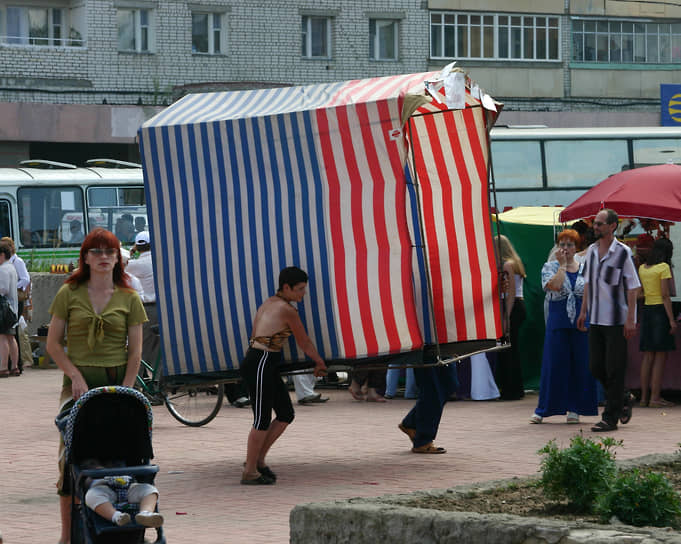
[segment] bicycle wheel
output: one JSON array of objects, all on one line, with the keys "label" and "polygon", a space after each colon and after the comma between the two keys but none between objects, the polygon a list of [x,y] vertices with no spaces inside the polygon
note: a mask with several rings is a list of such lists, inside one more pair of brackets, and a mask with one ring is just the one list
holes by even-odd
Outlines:
[{"label": "bicycle wheel", "polygon": [[224,395],[224,384],[216,385],[196,385],[168,386],[164,392],[164,398],[167,409],[174,418],[185,425],[197,427],[206,424],[215,418],[222,406]]}]

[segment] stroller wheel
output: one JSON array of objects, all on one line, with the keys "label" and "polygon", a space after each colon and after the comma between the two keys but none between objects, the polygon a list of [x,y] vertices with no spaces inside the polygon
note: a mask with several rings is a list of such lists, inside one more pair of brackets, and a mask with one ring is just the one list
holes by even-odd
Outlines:
[{"label": "stroller wheel", "polygon": [[182,423],[189,426],[201,426],[206,424],[216,417],[222,405],[224,396],[224,384],[217,385],[181,386],[174,387],[166,392],[165,397],[166,406],[173,417]]}]

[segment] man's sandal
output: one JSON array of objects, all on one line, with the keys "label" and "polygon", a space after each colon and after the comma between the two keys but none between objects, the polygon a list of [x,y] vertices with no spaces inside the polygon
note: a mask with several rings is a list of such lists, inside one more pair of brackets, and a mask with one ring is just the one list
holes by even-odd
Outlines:
[{"label": "man's sandal", "polygon": [[438,447],[434,446],[432,442],[418,447],[413,447],[411,451],[414,453],[427,454],[442,454],[446,453],[446,449],[442,447]]}]

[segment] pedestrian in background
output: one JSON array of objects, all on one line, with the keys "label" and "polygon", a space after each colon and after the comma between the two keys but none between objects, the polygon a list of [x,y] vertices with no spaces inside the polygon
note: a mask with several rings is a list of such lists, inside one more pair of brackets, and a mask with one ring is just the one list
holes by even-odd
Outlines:
[{"label": "pedestrian in background", "polygon": [[[24,314],[25,306],[30,303],[31,291],[31,278],[23,259],[16,254],[16,247],[12,238],[8,237],[1,237],[0,242],[5,243],[9,246],[12,255],[9,261],[14,267],[17,273],[17,317],[21,322],[21,318]],[[16,327],[16,341],[18,345],[19,353],[19,369],[23,369],[23,366],[32,365],[33,359],[30,342],[25,321]]]},{"label": "pedestrian in background", "polygon": [[618,421],[624,424],[628,423],[632,414],[632,396],[624,389],[627,364],[627,339],[636,333],[636,299],[641,285],[635,269],[631,249],[613,236],[618,225],[618,215],[613,209],[603,209],[595,216],[593,226],[597,241],[590,246],[585,256],[585,284],[583,302],[576,327],[586,332],[587,312],[589,316],[589,358],[592,375],[603,384],[606,398],[601,421],[591,428],[593,432],[607,432],[616,430]]},{"label": "pedestrian in background", "polygon": [[676,322],[673,314],[670,293],[671,268],[665,260],[668,254],[670,242],[665,237],[654,241],[652,248],[639,268],[639,273],[644,299],[641,314],[641,324],[639,348],[643,355],[640,372],[641,397],[640,406],[667,407],[675,404],[661,397],[662,378],[668,352],[676,350],[675,342]]},{"label": "pedestrian in background", "polygon": [[579,423],[579,415],[598,415],[597,384],[590,372],[588,360],[588,334],[577,329],[576,322],[583,302],[584,286],[583,266],[575,258],[580,237],[576,230],[566,228],[558,236],[558,249],[554,255],[555,259],[543,264],[541,276],[542,286],[546,292],[549,304],[544,343],[538,404],[530,419],[530,423],[542,423],[543,418],[555,415],[566,415],[567,423]]},{"label": "pedestrian in background", "polygon": [[158,357],[160,349],[160,337],[154,328],[158,325],[158,315],[156,303],[156,293],[154,277],[154,270],[151,251],[151,243],[149,231],[144,231],[136,234],[133,251],[139,254],[137,258],[129,261],[125,272],[136,277],[141,284],[143,290],[142,299],[148,320],[143,327],[143,336],[142,359],[149,364],[153,366]]},{"label": "pedestrian in background", "polygon": [[314,388],[316,384],[316,377],[311,373],[304,374],[294,374],[292,377],[295,392],[298,404],[304,405],[326,403],[329,399],[328,397],[324,397],[319,393],[315,393]]},{"label": "pedestrian in background", "polygon": [[495,244],[500,253],[500,260],[502,264],[502,273],[505,279],[502,285],[506,288],[502,294],[504,305],[504,331],[508,333],[511,344],[510,349],[501,350],[498,355],[495,376],[501,400],[518,400],[524,397],[524,385],[522,371],[522,358],[519,343],[519,333],[526,316],[523,293],[523,285],[526,274],[523,263],[509,239],[503,235],[496,235]]},{"label": "pedestrian in background", "polygon": [[[15,267],[10,263],[11,251],[9,244],[5,242],[0,242],[0,294],[6,297],[10,307],[14,313],[14,320],[18,314],[17,283],[17,273]],[[0,330],[0,378],[7,378],[10,374],[16,376],[20,375],[18,346],[15,338],[16,330],[16,320],[15,324],[4,330]]]}]

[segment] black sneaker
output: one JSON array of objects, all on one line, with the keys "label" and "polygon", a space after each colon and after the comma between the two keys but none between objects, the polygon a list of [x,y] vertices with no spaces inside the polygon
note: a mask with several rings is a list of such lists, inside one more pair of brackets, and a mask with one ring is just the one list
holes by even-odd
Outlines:
[{"label": "black sneaker", "polygon": [[240,397],[232,403],[232,405],[238,408],[243,408],[250,405],[251,403],[249,398],[247,397]]},{"label": "black sneaker", "polygon": [[612,431],[617,430],[617,424],[610,424],[603,420],[600,421],[590,428],[594,432],[608,432]]},{"label": "black sneaker", "polygon": [[298,404],[304,405],[307,404],[315,404],[327,402],[330,399],[327,397],[322,397],[321,394],[314,394],[316,395],[311,395],[298,400]]},{"label": "black sneaker", "polygon": [[623,424],[627,424],[630,420],[632,416],[634,398],[628,390],[625,394],[624,399],[623,406],[620,418],[620,422]]}]

